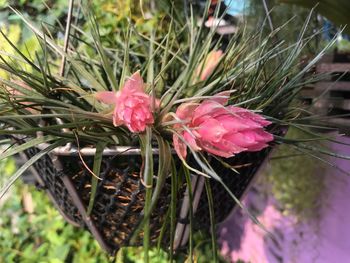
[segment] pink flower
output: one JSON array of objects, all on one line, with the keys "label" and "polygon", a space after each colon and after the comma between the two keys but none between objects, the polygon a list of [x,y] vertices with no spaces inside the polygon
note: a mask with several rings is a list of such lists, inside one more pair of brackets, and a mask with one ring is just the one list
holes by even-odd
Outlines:
[{"label": "pink flower", "polygon": [[227,103],[227,99],[215,98],[205,101],[198,105],[192,104],[184,104],[179,107],[176,112],[177,117],[183,122],[173,126],[182,137],[182,141],[175,133],[173,137],[174,148],[180,157],[185,158],[187,154],[187,147],[185,142],[195,151],[203,150],[215,155],[228,158],[233,156],[238,153],[245,151],[259,151],[268,146],[267,143],[273,140],[273,135],[263,129],[271,123],[261,116],[243,108],[232,106],[223,106]]},{"label": "pink flower", "polygon": [[152,111],[152,97],[145,93],[144,87],[145,87],[143,80],[139,72],[136,72],[127,80],[121,90],[115,93],[110,91],[102,92],[98,92],[95,94],[96,100],[97,99],[104,103],[109,104],[114,104],[115,106],[113,114],[113,124],[116,126],[122,125],[126,125],[131,132],[143,132],[148,124],[149,125],[154,124],[154,119]]},{"label": "pink flower", "polygon": [[217,66],[221,58],[223,54],[224,53],[220,50],[216,51],[211,51],[207,56],[204,61],[200,63],[196,70],[196,76],[202,81],[206,80],[213,72]]}]

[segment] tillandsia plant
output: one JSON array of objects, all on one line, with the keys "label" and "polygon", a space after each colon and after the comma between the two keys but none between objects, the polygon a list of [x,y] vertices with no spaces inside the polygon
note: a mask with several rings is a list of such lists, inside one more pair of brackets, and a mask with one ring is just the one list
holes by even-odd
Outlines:
[{"label": "tillandsia plant", "polygon": [[[171,181],[171,197],[159,236],[169,234],[171,256],[174,248],[175,225],[179,203],[178,194],[186,184],[191,201],[191,174],[205,178],[205,187],[209,202],[210,224],[215,249],[215,228],[210,183],[217,180],[233,199],[222,202],[235,202],[246,210],[212,165],[210,160],[215,159],[239,177],[236,167],[227,161],[232,157],[239,157],[242,152],[256,152],[276,144],[287,143],[305,152],[322,151],[314,147],[308,147],[309,138],[304,140],[284,140],[279,130],[290,125],[302,130],[306,124],[299,120],[306,112],[293,105],[294,99],[303,86],[318,80],[320,75],[306,75],[326,50],[324,50],[305,66],[300,66],[300,55],[309,37],[303,35],[307,21],[296,43],[288,45],[276,38],[277,29],[265,38],[259,33],[250,33],[243,29],[231,38],[228,44],[223,47],[221,39],[215,35],[215,28],[207,29],[203,24],[197,25],[195,12],[189,7],[189,17],[174,20],[174,10],[162,16],[151,16],[157,12],[156,5],[148,9],[150,19],[158,18],[152,31],[139,33],[132,23],[115,37],[120,45],[106,49],[102,44],[98,26],[87,4],[83,1],[81,8],[90,25],[90,32],[83,32],[77,25],[72,29],[71,36],[77,43],[76,47],[69,45],[67,51],[48,33],[14,10],[38,38],[43,50],[34,58],[28,57],[9,42],[18,55],[6,57],[6,53],[1,53],[0,69],[8,73],[10,79],[2,79],[0,92],[1,104],[0,120],[1,124],[0,134],[17,142],[1,154],[1,159],[34,148],[39,149],[9,180],[1,190],[0,198],[22,173],[44,156],[68,145],[68,149],[75,148],[81,162],[85,164],[84,152],[93,150],[93,167],[84,166],[91,176],[88,194],[87,215],[92,214],[98,186],[104,180],[101,176],[103,156],[111,149],[117,150],[113,160],[118,163],[118,155],[138,148],[142,158],[139,177],[145,191],[145,199],[142,203],[142,220],[133,231],[132,242],[139,233],[143,239],[146,262],[150,245],[154,243],[151,223],[152,215],[157,208],[157,202],[165,191],[165,181]],[[65,69],[60,68],[61,56],[67,61]],[[192,227],[193,209],[190,204],[189,221]],[[192,229],[190,228],[189,247],[192,254]],[[207,16],[210,4],[208,0],[203,16]],[[22,69],[23,62],[31,67],[30,71]],[[314,133],[315,139],[330,139]],[[4,41],[10,40],[2,34]]]}]

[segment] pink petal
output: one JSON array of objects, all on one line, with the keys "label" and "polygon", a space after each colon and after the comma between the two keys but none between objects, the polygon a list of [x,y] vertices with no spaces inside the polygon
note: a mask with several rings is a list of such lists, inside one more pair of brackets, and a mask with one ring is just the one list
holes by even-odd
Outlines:
[{"label": "pink petal", "polygon": [[258,116],[261,118],[254,119],[255,121],[260,123],[263,127],[265,127],[271,124],[272,122],[269,121],[265,119],[261,116]]},{"label": "pink petal", "polygon": [[183,103],[177,108],[176,113],[177,117],[182,120],[187,120],[191,118],[194,112],[194,111],[198,106],[198,104],[190,103]]},{"label": "pink petal", "polygon": [[100,101],[106,104],[115,104],[118,96],[117,93],[110,91],[102,91],[94,94],[95,98]]},{"label": "pink petal", "polygon": [[136,96],[129,96],[126,98],[125,98],[124,102],[123,102],[126,107],[130,107],[130,108],[134,107],[139,104],[141,104],[145,101],[143,99],[135,95]]},{"label": "pink petal", "polygon": [[259,143],[251,147],[249,147],[247,151],[252,152],[259,151],[269,146],[270,145],[268,145],[265,143]]},{"label": "pink petal", "polygon": [[226,152],[230,154],[230,156],[234,156],[233,155],[241,152],[246,150],[248,149],[235,144],[228,140],[224,137],[222,140],[217,143],[213,143],[212,145],[217,149],[219,149],[224,152]]},{"label": "pink petal", "polygon": [[214,155],[215,155],[227,158],[232,157],[234,154],[231,152],[225,151],[215,147],[212,145],[208,143],[203,143],[205,144],[201,144],[201,147],[206,151]]},{"label": "pink petal", "polygon": [[257,151],[262,149],[268,146],[266,143],[273,140],[273,135],[261,129],[256,129],[258,130],[252,130],[244,131],[239,133],[231,134],[225,136],[225,139],[229,140],[230,142],[242,147],[246,148],[247,151]]},{"label": "pink petal", "polygon": [[231,143],[243,148],[249,148],[249,147],[254,145],[257,143],[254,133],[244,132],[236,132],[238,133],[233,133],[225,136],[225,139],[231,142]]},{"label": "pink petal", "polygon": [[189,134],[191,133],[185,131],[183,135],[183,136],[185,140],[189,145],[192,149],[192,150],[197,151],[201,150],[201,148],[197,145],[196,140],[193,135]]},{"label": "pink petal", "polygon": [[137,71],[127,80],[126,81],[122,89],[123,92],[128,92],[126,93],[133,92],[137,92],[144,93],[144,83],[139,71]]},{"label": "pink petal", "polygon": [[[219,116],[214,116],[219,119],[220,117],[225,124],[230,125],[230,121],[225,121],[225,118],[232,118],[232,122],[234,122],[237,126],[238,124],[237,129],[241,130],[244,129],[244,125],[247,129],[252,129],[263,128],[262,122],[260,120],[256,122],[253,118],[257,119],[256,118],[254,113],[248,112],[238,111],[229,106],[228,108],[227,106],[228,112]],[[259,115],[256,116],[260,117]]]},{"label": "pink petal", "polygon": [[204,66],[203,67],[203,62],[199,65],[196,72],[197,72],[197,75],[201,73],[200,80],[203,81],[207,79],[213,72],[217,66],[221,58],[223,54],[224,53],[220,50],[216,51],[211,51],[207,56],[204,62]]},{"label": "pink petal", "polygon": [[267,132],[261,129],[259,129],[255,131],[255,136],[257,141],[261,142],[265,142],[266,143],[274,140],[274,136],[270,133]]},{"label": "pink petal", "polygon": [[[214,101],[223,105],[226,105],[227,104],[230,97],[231,92],[229,91],[224,91],[219,93],[218,93],[213,96],[213,98],[209,99],[213,101]],[[219,98],[221,97],[226,97],[224,98]]]},{"label": "pink petal", "polygon": [[268,121],[263,117],[262,116],[251,111],[243,108],[232,106],[228,106],[228,109],[232,112],[246,119],[250,119],[255,122],[259,124],[264,127],[270,125],[271,123],[272,122]]},{"label": "pink petal", "polygon": [[199,140],[204,140],[210,142],[217,142],[221,140],[223,136],[227,133],[227,130],[223,127],[221,123],[213,118],[209,118],[206,120],[200,125],[196,131],[200,136]]},{"label": "pink petal", "polygon": [[119,126],[123,124],[123,121],[120,119],[119,118],[117,115],[113,114],[113,124],[115,127]]},{"label": "pink petal", "polygon": [[134,110],[134,114],[133,118],[139,121],[143,121],[147,120],[148,116],[147,117],[147,112],[145,112],[141,107],[140,109],[136,109]]},{"label": "pink petal", "polygon": [[130,123],[127,123],[127,126],[131,132],[144,132],[146,128],[146,123],[142,121],[134,121]]},{"label": "pink petal", "polygon": [[243,119],[235,117],[235,116],[225,114],[227,115],[222,115],[217,117],[216,119],[221,123],[225,129],[231,132],[235,132],[244,130],[250,128],[249,124],[244,121]]},{"label": "pink petal", "polygon": [[123,124],[123,121],[120,115],[121,112],[125,110],[121,107],[120,106],[122,105],[118,105],[114,108],[113,115],[113,125],[115,126],[119,126]]},{"label": "pink petal", "polygon": [[176,152],[179,157],[185,159],[187,155],[186,145],[183,143],[181,139],[180,140],[177,134],[173,134],[173,142],[174,148]]},{"label": "pink petal", "polygon": [[210,100],[206,100],[198,106],[195,110],[193,114],[193,118],[192,122],[195,126],[197,125],[209,116],[213,116],[213,114],[225,113],[226,111],[223,105],[215,101]]}]

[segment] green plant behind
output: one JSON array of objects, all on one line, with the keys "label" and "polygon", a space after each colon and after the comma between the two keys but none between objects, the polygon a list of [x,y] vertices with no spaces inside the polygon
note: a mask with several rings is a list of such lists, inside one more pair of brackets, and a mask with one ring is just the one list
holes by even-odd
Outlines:
[{"label": "green plant behind", "polygon": [[[297,215],[301,219],[311,219],[317,217],[320,204],[321,197],[324,192],[324,177],[323,170],[325,166],[319,162],[315,162],[313,158],[301,153],[296,149],[287,145],[282,145],[277,148],[270,162],[270,167],[262,178],[263,180],[267,177],[268,181],[271,185],[273,194],[282,206],[284,213]],[[304,133],[296,129],[290,129],[285,137],[290,139],[303,138],[310,138],[310,135]]]},{"label": "green plant behind", "polygon": [[[108,256],[101,251],[96,241],[91,237],[89,233],[75,228],[64,222],[62,218],[55,208],[48,201],[46,195],[42,192],[35,191],[30,187],[19,184],[13,191],[10,199],[1,209],[0,234],[0,255],[2,262],[50,262],[54,263],[65,262],[85,262],[89,263],[100,262],[108,262]],[[23,208],[22,203],[23,193],[32,193],[35,209],[33,214],[28,214]]]},{"label": "green plant behind", "polygon": [[343,30],[350,35],[350,18],[349,14],[350,8],[350,1],[346,0],[277,0],[282,3],[293,4],[301,6],[310,9],[315,7],[316,11],[327,18],[331,21],[338,26],[348,26]]}]

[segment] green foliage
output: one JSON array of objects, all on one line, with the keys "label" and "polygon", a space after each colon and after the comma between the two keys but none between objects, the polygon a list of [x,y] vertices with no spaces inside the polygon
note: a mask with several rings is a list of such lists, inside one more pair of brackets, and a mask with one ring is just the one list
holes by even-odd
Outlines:
[{"label": "green foliage", "polygon": [[[194,262],[199,263],[210,263],[214,262],[212,254],[213,253],[212,249],[211,240],[210,236],[201,232],[197,232],[194,236],[195,245],[194,250]],[[124,263],[143,263],[144,261],[143,252],[142,248],[124,248],[118,253],[117,258],[117,262]],[[150,262],[154,263],[162,263],[169,262],[170,259],[169,254],[161,250],[152,249],[149,254],[150,258]],[[177,253],[176,257],[174,258],[173,262],[189,262],[189,260],[186,251],[182,251]],[[228,262],[218,254],[217,263],[223,263]]]},{"label": "green foliage", "polygon": [[350,26],[349,28],[350,22],[349,14],[350,6],[350,1],[346,0],[278,0],[283,3],[299,5],[308,9],[315,8],[317,12],[324,16],[334,23],[338,26],[347,26],[344,31],[350,35]]},{"label": "green foliage", "polygon": [[[268,181],[272,186],[272,191],[274,196],[281,204],[286,214],[295,214],[302,219],[309,219],[315,217],[317,217],[320,204],[320,198],[324,190],[324,185],[323,181],[324,177],[323,171],[324,167],[320,162],[315,162],[314,158],[301,153],[293,147],[287,145],[283,145],[278,147],[270,162],[270,168],[266,173]],[[302,138],[310,138],[310,135],[307,134],[296,129],[290,129],[285,137],[291,139]]]},{"label": "green foliage", "polygon": [[337,50],[339,53],[343,53],[348,54],[350,53],[350,41],[346,39],[341,39],[341,40],[337,42]]},{"label": "green foliage", "polygon": [[[41,48],[36,36],[27,28],[23,27],[23,25],[19,19],[19,17],[14,15],[10,15],[7,9],[1,11],[1,2],[0,4],[0,31],[4,33],[12,43],[16,45],[16,47],[28,57],[35,57],[35,53],[40,51]],[[0,34],[0,51],[8,55],[4,59],[9,63],[14,63],[13,56],[16,56],[17,52],[13,49],[8,41]],[[30,72],[31,68],[23,62],[17,61],[16,63],[24,69]],[[0,77],[4,78],[8,78],[11,76],[5,71],[0,71]]]},{"label": "green foliage", "polygon": [[[82,262],[91,263],[106,263],[110,262],[121,263],[139,263],[144,262],[144,257],[143,248],[124,248],[119,251],[115,258],[109,256],[101,250],[97,243],[89,233],[81,229],[78,229],[65,222],[58,212],[52,205],[44,192],[40,192],[22,184],[17,184],[11,193],[6,203],[1,207],[0,230],[0,256],[3,261],[0,262],[24,262],[28,263],[41,262],[60,263],[67,262],[78,263]],[[210,237],[197,233],[195,237],[196,244],[195,251],[196,262],[203,263],[211,262],[212,254]],[[154,248],[149,252],[150,262],[161,263],[169,262],[169,254],[163,250],[158,250]],[[33,215],[26,212],[23,206],[23,201],[24,195],[32,195],[35,209]],[[1,162],[10,175],[14,168],[14,162],[12,158],[7,163]],[[172,262],[186,262],[186,254],[180,252]],[[225,262],[222,258],[219,262]]]},{"label": "green foliage", "polygon": [[[142,247],[138,248],[124,248],[119,251],[117,255],[117,263],[141,263],[145,262],[144,257],[144,251]],[[149,258],[150,262],[163,263],[169,262],[169,255],[165,252],[161,250],[159,251],[156,249],[151,249],[149,253]]]},{"label": "green foliage", "polygon": [[[6,262],[50,262],[54,263],[65,262],[85,262],[89,263],[100,262],[110,262],[108,257],[99,247],[88,232],[76,228],[64,222],[62,218],[55,208],[49,202],[45,194],[23,185],[19,184],[13,191],[7,202],[1,209],[0,234],[0,258]],[[33,214],[30,214],[25,211],[22,204],[24,193],[28,194],[32,193],[35,209]]]},{"label": "green foliage", "polygon": [[[309,10],[296,5],[291,5],[281,4],[279,0],[270,0],[266,2],[269,4],[270,12],[270,17],[272,21],[272,26],[275,28],[281,27],[277,34],[277,38],[282,39],[287,43],[291,45],[299,38],[301,26],[308,18],[311,15],[306,31],[305,35],[311,35],[321,28],[320,27],[317,17],[317,12],[312,12]],[[256,28],[256,24],[265,23],[264,29],[268,35],[271,31],[270,24],[266,21],[266,12],[263,6],[263,1],[259,0],[250,0],[251,4],[249,9],[248,24],[249,25]],[[319,35],[305,42],[305,48],[303,51],[303,55],[313,56],[319,52],[328,42],[321,39],[321,35]],[[286,19],[290,19],[287,24],[286,23]]]},{"label": "green foliage", "polygon": [[[11,175],[15,173],[16,169],[17,169],[15,161],[11,156],[10,158],[6,158],[0,161],[0,174],[1,172],[0,181],[0,188],[2,188],[6,183]],[[3,202],[5,202],[6,201],[2,201],[0,197],[0,209]],[[1,152],[4,149],[0,149]],[[0,221],[1,223],[1,218]]]},{"label": "green foliage", "polygon": [[60,26],[58,22],[62,17],[66,16],[68,7],[68,1],[66,0],[45,1],[41,0],[7,0],[3,1],[0,1],[0,13],[6,14],[8,21],[21,23],[21,21],[19,17],[11,12],[9,10],[7,7],[10,6],[19,10],[23,11],[24,14],[33,18],[36,22],[41,23],[52,26]]}]

